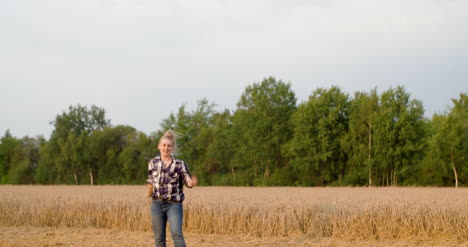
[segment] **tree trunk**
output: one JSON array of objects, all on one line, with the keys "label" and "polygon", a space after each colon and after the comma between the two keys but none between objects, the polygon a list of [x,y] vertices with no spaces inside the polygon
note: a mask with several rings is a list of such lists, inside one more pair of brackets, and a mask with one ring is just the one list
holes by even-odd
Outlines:
[{"label": "tree trunk", "polygon": [[390,186],[393,186],[394,184],[394,171],[391,171],[390,174]]},{"label": "tree trunk", "polygon": [[235,183],[236,179],[236,175],[234,167],[231,166],[231,171],[234,183]]},{"label": "tree trunk", "polygon": [[77,175],[76,170],[73,170],[73,173],[76,185],[78,185],[78,179]]},{"label": "tree trunk", "polygon": [[457,170],[455,166],[455,163],[453,155],[453,151],[454,150],[450,149],[451,163],[452,169],[454,173],[455,181],[455,187],[458,188],[458,175]]},{"label": "tree trunk", "polygon": [[372,175],[371,160],[372,142],[372,131],[371,133],[372,125],[372,113],[370,116],[369,129],[369,133],[368,150],[368,158],[369,176],[369,186],[372,186]]},{"label": "tree trunk", "polygon": [[91,186],[95,185],[94,184],[94,182],[92,172],[90,167],[89,169],[90,183]]},{"label": "tree trunk", "polygon": [[264,178],[269,178],[270,174],[270,171],[268,165],[264,173]]},{"label": "tree trunk", "polygon": [[255,167],[254,170],[254,174],[255,180],[258,176],[257,171],[257,167]]}]

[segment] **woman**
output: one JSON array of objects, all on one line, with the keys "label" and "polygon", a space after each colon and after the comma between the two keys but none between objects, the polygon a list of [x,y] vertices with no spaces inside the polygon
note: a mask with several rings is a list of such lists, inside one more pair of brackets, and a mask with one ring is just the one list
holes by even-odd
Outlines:
[{"label": "woman", "polygon": [[197,178],[190,175],[186,164],[181,160],[176,159],[171,155],[176,145],[174,134],[170,131],[166,131],[159,141],[158,147],[160,155],[151,160],[148,165],[148,174],[147,197],[152,199],[151,210],[151,218],[155,239],[156,247],[166,247],[166,227],[167,221],[169,221],[171,234],[174,242],[175,247],[181,247],[186,246],[182,231],[183,215],[183,209],[182,202],[184,199],[183,184],[190,188],[198,184]]}]

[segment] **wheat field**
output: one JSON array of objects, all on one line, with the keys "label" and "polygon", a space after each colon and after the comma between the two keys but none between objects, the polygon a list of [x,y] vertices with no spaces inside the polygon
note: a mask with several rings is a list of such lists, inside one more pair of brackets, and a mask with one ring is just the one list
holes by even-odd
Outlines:
[{"label": "wheat field", "polygon": [[[184,231],[188,243],[197,246],[237,246],[243,238],[246,242],[242,246],[286,246],[290,244],[279,244],[281,239],[285,241],[298,240],[294,246],[353,246],[357,243],[371,243],[367,246],[468,246],[468,188],[462,188],[329,188],[257,187],[197,187],[193,189],[185,189],[186,199],[184,203]],[[0,189],[0,227],[4,230],[0,237],[0,246],[28,246],[27,242],[18,242],[18,236],[27,232],[34,232],[38,229],[48,229],[44,236],[54,235],[58,232],[73,229],[80,229],[99,232],[100,239],[108,233],[114,237],[121,233],[126,236],[144,234],[143,242],[130,246],[151,246],[152,236],[149,218],[149,200],[144,197],[146,186],[24,186],[2,185]],[[81,246],[66,243],[66,236],[73,236],[64,232],[61,246]],[[205,240],[212,236],[214,240],[211,244]],[[225,239],[223,245],[216,245],[221,239]],[[8,235],[5,229],[9,229],[12,236]],[[109,246],[120,246],[114,244],[107,242]],[[45,243],[41,246],[56,246]],[[196,238],[204,238],[197,243]],[[34,239],[33,234],[29,240]]]}]

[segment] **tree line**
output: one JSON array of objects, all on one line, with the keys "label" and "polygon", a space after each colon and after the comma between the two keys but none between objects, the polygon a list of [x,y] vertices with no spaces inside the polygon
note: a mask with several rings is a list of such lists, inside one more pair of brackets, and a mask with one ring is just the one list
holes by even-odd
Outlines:
[{"label": "tree line", "polygon": [[80,105],[71,106],[50,122],[55,127],[48,141],[43,137],[13,137],[8,130],[0,140],[0,183],[8,184],[143,184],[147,175],[147,162],[158,154],[157,143],[164,130],[171,129],[177,133],[177,149],[175,155],[187,163],[192,173],[197,175],[202,185],[267,186],[389,186],[397,185],[456,186],[468,184],[468,120],[467,93],[461,93],[447,112],[434,114],[431,119],[424,117],[424,108],[422,102],[412,98],[403,86],[391,88],[379,94],[376,89],[365,92],[356,92],[351,96],[335,86],[328,88],[319,88],[312,92],[307,101],[298,103],[289,83],[269,77],[258,83],[254,83],[246,87],[234,110],[215,111],[216,104],[206,99],[199,100],[196,109],[190,111],[183,105],[161,122],[160,129],[148,135],[130,126],[112,125],[105,115],[105,109],[93,105],[89,107]]}]

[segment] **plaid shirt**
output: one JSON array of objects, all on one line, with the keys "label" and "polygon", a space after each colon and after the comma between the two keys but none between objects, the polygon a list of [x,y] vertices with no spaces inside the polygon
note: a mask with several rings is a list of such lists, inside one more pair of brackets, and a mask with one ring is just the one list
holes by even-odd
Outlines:
[{"label": "plaid shirt", "polygon": [[187,184],[191,177],[186,164],[181,160],[176,159],[172,156],[173,162],[166,168],[165,168],[160,156],[157,156],[149,162],[148,167],[148,176],[147,183],[152,184],[153,186],[153,191],[152,196],[153,200],[158,199],[170,201],[181,202],[184,200],[183,188],[183,184]]}]

